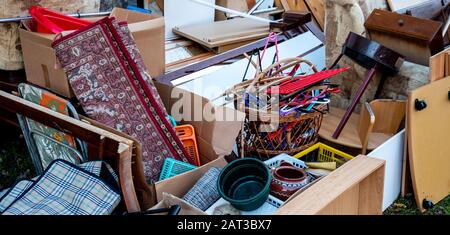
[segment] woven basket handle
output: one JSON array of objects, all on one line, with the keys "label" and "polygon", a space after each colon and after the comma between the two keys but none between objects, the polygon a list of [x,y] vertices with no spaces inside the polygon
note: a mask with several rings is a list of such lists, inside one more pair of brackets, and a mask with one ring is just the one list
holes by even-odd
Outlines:
[{"label": "woven basket handle", "polygon": [[318,71],[315,65],[311,62],[305,59],[298,57],[294,57],[290,58],[287,58],[273,64],[267,68],[257,75],[257,77],[253,80],[251,84],[248,88],[247,90],[250,91],[257,83],[261,82],[261,80],[267,77],[268,73],[275,69],[276,69],[272,74],[272,76],[276,75],[285,70],[300,64],[304,63],[310,66],[314,73],[318,72]]}]

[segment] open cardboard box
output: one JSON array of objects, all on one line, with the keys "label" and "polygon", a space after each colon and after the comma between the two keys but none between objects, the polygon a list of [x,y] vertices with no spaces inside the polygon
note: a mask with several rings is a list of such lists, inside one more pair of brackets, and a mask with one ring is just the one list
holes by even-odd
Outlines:
[{"label": "open cardboard box", "polygon": [[[33,32],[35,27],[32,20],[22,21],[23,28],[19,29],[21,43],[28,82],[44,87],[48,88],[58,94],[68,98],[73,98],[74,94],[70,86],[66,75],[63,69],[55,69],[56,57],[51,44],[56,36],[56,34],[49,34]],[[165,42],[164,29],[165,27],[164,18],[152,15],[120,8],[114,8],[109,16],[115,17],[119,21],[127,21],[131,32],[138,47],[151,76],[156,77],[165,73]],[[99,17],[87,18],[87,20],[96,21]],[[64,35],[70,33],[70,31],[61,33]]]},{"label": "open cardboard box", "polygon": [[[196,139],[201,163],[205,164],[221,157],[231,154],[238,135],[242,127],[245,118],[245,114],[237,110],[221,106],[216,106],[207,99],[192,92],[167,84],[155,81],[155,85],[168,112],[176,120],[183,124],[189,124],[195,127]],[[202,110],[207,110],[211,111],[211,115],[202,116]],[[182,110],[181,114],[177,114],[177,110]],[[225,114],[229,119],[222,119]]]},{"label": "open cardboard box", "polygon": [[[201,167],[181,175],[176,176],[163,181],[158,182],[155,186],[157,195],[158,202],[164,201],[165,204],[169,203],[172,205],[177,204],[183,205],[182,210],[186,210],[189,214],[194,213],[198,215],[206,215],[206,213],[197,208],[187,207],[186,204],[188,203],[181,199],[195,184],[211,167],[216,167],[220,169],[224,168],[228,163],[224,157],[220,157],[215,160]],[[284,202],[287,203],[288,202],[320,180],[320,177],[298,191],[287,200]],[[174,188],[173,185],[178,185]]]},{"label": "open cardboard box", "polygon": [[[339,214],[344,214],[348,215],[355,214],[381,214],[383,194],[385,161],[363,156],[358,156],[312,185],[296,193],[283,204],[275,213],[277,215],[294,214],[292,215]],[[166,196],[163,194],[170,194],[176,197],[176,200],[171,200],[172,205],[177,203],[184,204],[186,203],[181,199],[211,167],[223,168],[228,162],[222,157],[221,157],[203,166],[193,170],[156,183],[155,187],[158,201],[162,201]],[[196,214],[205,214],[201,211]]]}]

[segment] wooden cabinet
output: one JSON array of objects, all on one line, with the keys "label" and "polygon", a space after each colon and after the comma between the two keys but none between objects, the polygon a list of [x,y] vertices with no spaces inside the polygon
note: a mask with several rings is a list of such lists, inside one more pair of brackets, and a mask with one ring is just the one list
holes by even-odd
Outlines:
[{"label": "wooden cabinet", "polygon": [[424,19],[414,17],[378,9],[375,9],[365,22],[365,27],[371,39],[403,55],[409,61],[427,66],[429,63],[429,58],[443,49],[443,43],[442,30],[443,24],[440,22]]}]

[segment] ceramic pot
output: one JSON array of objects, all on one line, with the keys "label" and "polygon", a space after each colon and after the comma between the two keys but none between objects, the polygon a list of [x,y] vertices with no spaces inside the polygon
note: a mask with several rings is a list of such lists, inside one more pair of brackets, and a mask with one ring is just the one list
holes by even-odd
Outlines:
[{"label": "ceramic pot", "polygon": [[270,190],[272,195],[284,201],[285,201],[296,192],[308,184],[308,179],[307,174],[304,169],[294,167],[294,166],[283,165],[279,167],[272,170],[272,180],[270,186]]}]

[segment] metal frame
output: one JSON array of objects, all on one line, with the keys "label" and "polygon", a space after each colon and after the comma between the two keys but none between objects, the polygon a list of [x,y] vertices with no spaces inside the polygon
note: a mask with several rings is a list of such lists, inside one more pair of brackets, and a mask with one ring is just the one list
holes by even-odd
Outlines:
[{"label": "metal frame", "polygon": [[[43,136],[62,146],[71,150],[72,151],[76,151],[76,153],[80,158],[83,162],[88,160],[88,152],[87,148],[86,143],[77,138],[74,138],[77,146],[80,150],[75,149],[71,146],[61,143],[51,138],[40,132],[35,130],[31,130],[29,122],[27,118],[17,113],[18,121],[23,133],[26,144],[31,156],[34,165],[36,170],[36,173],[40,174],[44,171],[39,151],[33,135],[38,135]],[[69,115],[68,116],[78,120],[81,120],[76,110],[70,102],[68,102],[67,105]],[[20,87],[22,87],[26,85],[31,86],[31,85],[21,83],[18,87],[18,92],[20,97],[23,98]],[[36,88],[40,89],[44,92],[49,92],[45,90],[37,87]]]}]

